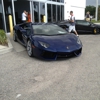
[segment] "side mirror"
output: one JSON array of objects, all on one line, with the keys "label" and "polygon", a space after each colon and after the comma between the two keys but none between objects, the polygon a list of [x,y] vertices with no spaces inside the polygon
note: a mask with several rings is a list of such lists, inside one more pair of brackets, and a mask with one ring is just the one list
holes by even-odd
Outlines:
[{"label": "side mirror", "polygon": [[90,25],[93,25],[93,23],[90,23]]}]

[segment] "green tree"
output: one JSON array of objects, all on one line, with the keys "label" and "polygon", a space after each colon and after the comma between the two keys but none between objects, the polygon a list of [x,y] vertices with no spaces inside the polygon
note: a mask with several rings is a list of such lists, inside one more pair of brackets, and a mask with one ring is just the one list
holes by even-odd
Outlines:
[{"label": "green tree", "polygon": [[89,6],[91,5],[87,6],[86,5],[85,11],[85,15],[88,10],[90,13],[90,15],[95,16],[96,7],[94,6]]},{"label": "green tree", "polygon": [[100,20],[100,4],[98,7],[98,20]]}]

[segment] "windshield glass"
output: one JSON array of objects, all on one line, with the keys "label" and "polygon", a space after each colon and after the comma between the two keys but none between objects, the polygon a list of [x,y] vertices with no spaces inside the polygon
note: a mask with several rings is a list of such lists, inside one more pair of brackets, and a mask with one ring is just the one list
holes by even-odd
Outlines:
[{"label": "windshield glass", "polygon": [[67,31],[63,29],[57,25],[49,24],[51,25],[33,25],[34,33],[36,35],[62,35],[67,34]]}]

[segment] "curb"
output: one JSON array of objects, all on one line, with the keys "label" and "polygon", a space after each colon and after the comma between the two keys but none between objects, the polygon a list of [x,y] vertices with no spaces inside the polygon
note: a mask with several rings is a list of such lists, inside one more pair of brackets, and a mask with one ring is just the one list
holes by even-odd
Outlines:
[{"label": "curb", "polygon": [[99,24],[100,26],[100,23],[93,23],[95,24]]},{"label": "curb", "polygon": [[8,47],[7,47],[0,49],[0,55],[10,52],[13,50],[13,47],[7,34]]}]

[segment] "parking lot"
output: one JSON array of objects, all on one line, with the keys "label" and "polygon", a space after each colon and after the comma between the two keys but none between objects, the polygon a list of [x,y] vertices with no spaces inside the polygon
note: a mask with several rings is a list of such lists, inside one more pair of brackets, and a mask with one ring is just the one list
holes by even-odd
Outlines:
[{"label": "parking lot", "polygon": [[78,57],[73,57],[69,59],[59,59],[56,61],[47,61],[38,59],[33,57],[33,58],[28,57],[27,53],[24,47],[17,43],[13,42],[12,38],[11,41],[14,48],[13,52],[8,53],[0,56],[0,100],[100,100],[100,35],[79,35],[80,38],[83,44],[83,48],[82,55]]}]

